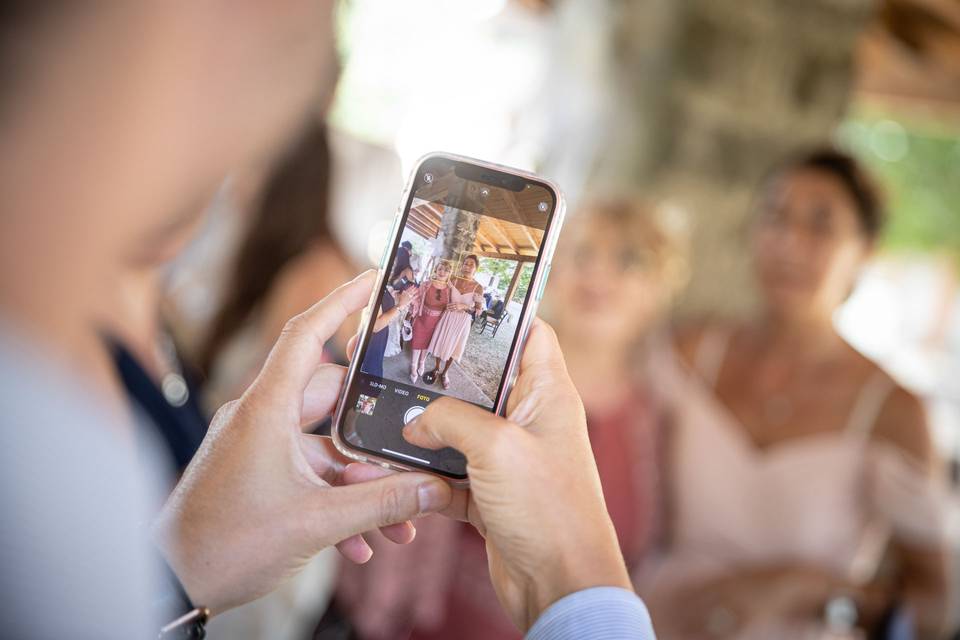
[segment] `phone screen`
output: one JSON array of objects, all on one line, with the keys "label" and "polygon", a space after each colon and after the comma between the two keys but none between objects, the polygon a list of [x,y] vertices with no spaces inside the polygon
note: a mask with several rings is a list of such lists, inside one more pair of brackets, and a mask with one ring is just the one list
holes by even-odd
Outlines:
[{"label": "phone screen", "polygon": [[400,230],[385,262],[386,278],[377,295],[355,375],[347,391],[346,402],[338,428],[340,438],[355,449],[454,478],[466,478],[466,459],[456,449],[428,450],[411,445],[402,438],[401,429],[438,397],[451,396],[494,412],[505,390],[509,359],[520,337],[521,319],[536,292],[531,291],[557,206],[557,194],[547,183],[455,159],[431,156],[420,165],[400,220]]}]

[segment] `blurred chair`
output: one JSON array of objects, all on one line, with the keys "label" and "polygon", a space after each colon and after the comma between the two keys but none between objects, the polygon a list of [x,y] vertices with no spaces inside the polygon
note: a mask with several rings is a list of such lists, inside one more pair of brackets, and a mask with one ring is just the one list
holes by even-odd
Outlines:
[{"label": "blurred chair", "polygon": [[485,311],[478,317],[477,321],[481,325],[479,329],[478,334],[482,335],[488,326],[492,327],[492,337],[496,336],[501,324],[509,320],[510,315],[505,306],[501,304],[498,310],[493,309]]}]

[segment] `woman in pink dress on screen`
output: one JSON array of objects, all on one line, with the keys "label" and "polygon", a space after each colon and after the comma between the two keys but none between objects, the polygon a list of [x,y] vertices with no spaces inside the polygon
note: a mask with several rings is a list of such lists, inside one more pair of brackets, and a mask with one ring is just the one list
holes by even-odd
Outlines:
[{"label": "woman in pink dress on screen", "polygon": [[411,382],[415,383],[423,373],[427,350],[444,313],[451,303],[453,288],[450,284],[452,269],[449,261],[440,261],[435,265],[429,283],[422,286],[410,311],[413,318],[411,345],[412,353],[410,375]]},{"label": "woman in pink dress on screen", "polygon": [[427,350],[437,358],[433,372],[434,379],[439,378],[444,389],[449,389],[450,385],[448,374],[449,369],[454,360],[459,361],[463,354],[469,336],[473,318],[470,312],[479,313],[482,309],[482,286],[473,279],[479,265],[479,258],[472,254],[465,257],[461,264],[459,276],[453,279],[450,291],[451,299],[437,326]]}]

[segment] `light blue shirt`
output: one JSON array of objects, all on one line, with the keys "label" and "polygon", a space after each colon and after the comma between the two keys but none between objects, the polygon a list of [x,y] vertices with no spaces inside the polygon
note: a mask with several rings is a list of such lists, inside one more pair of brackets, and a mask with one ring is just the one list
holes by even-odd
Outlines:
[{"label": "light blue shirt", "polygon": [[644,604],[636,594],[625,589],[613,587],[595,587],[568,595],[547,608],[526,635],[526,640],[579,640],[583,639],[598,640],[655,640],[655,635],[649,615]]},{"label": "light blue shirt", "polygon": [[160,482],[150,471],[151,461],[138,456],[131,438],[124,438],[125,429],[97,407],[98,398],[41,351],[27,347],[27,339],[7,328],[0,316],[0,568],[0,616],[3,638],[90,638],[123,640],[156,637],[160,622],[150,607],[161,575],[147,527],[160,499]]}]

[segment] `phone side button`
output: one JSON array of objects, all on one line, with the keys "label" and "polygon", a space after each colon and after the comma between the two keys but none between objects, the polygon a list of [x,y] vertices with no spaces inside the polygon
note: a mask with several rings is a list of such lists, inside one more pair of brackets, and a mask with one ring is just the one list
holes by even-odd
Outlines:
[{"label": "phone side button", "polygon": [[552,266],[552,263],[550,263],[546,266],[544,274],[540,281],[536,294],[535,299],[538,300],[542,299],[546,284],[548,280]]}]

